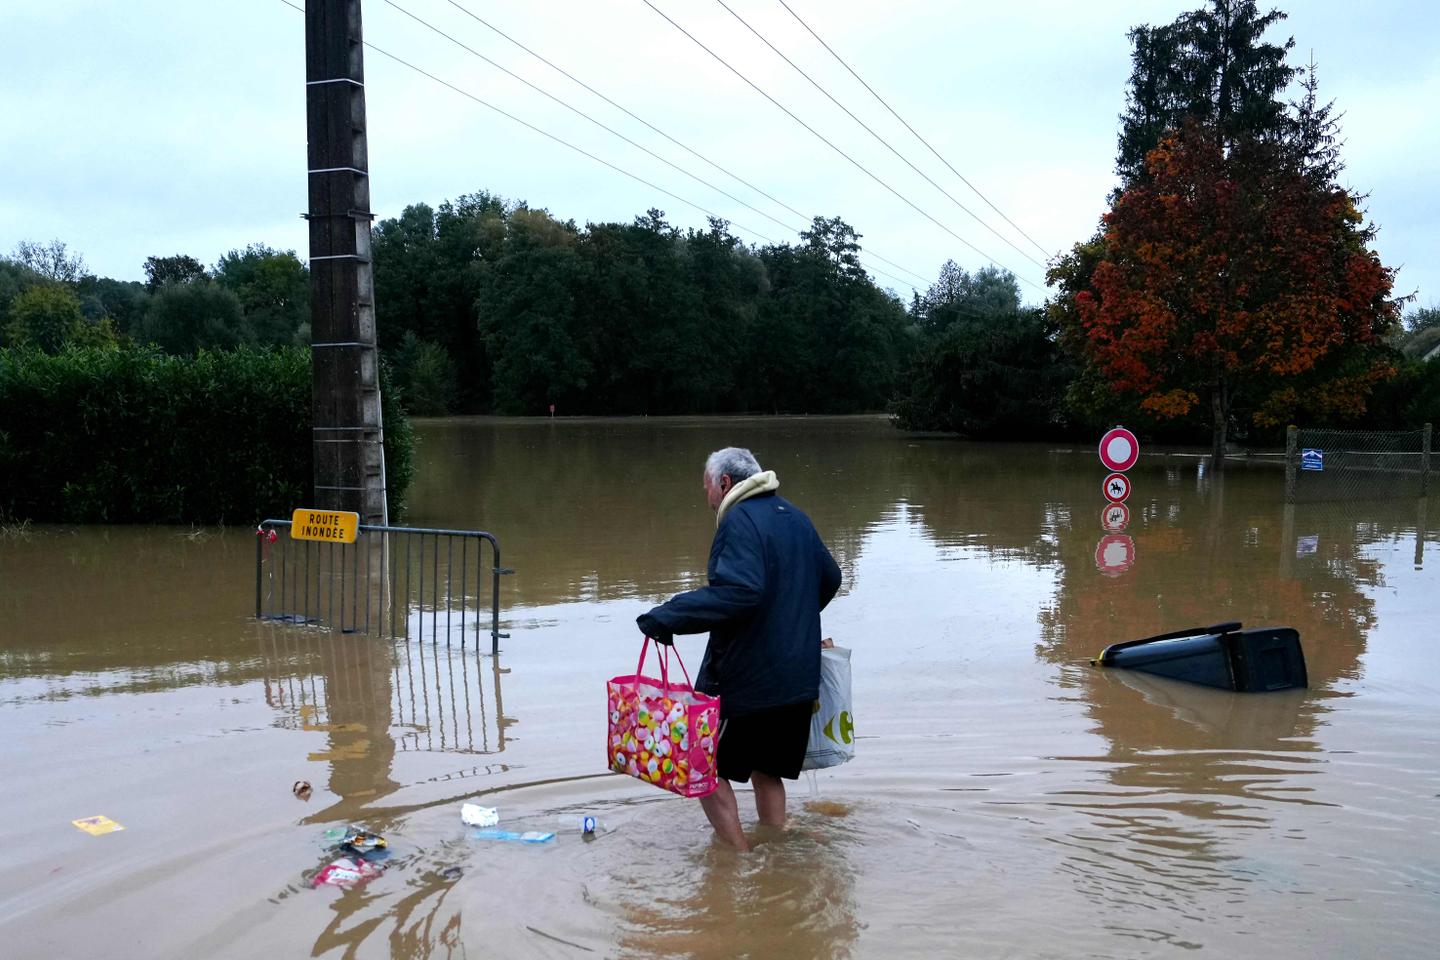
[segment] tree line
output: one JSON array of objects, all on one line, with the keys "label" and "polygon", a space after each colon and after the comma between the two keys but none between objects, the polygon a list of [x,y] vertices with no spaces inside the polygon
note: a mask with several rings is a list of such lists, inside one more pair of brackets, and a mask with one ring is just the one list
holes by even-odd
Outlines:
[{"label": "tree line", "polygon": [[[481,192],[431,207],[421,202],[376,225],[372,243],[381,350],[411,411],[424,414],[466,413],[543,414],[553,405],[563,414],[655,414],[757,412],[834,413],[884,410],[919,342],[912,318],[897,296],[877,286],[859,265],[859,234],[840,218],[817,218],[794,244],[748,247],[716,219],[705,230],[675,228],[655,209],[630,222],[585,225]],[[209,270],[191,255],[149,257],[144,284],[95,277],[60,242],[23,245],[0,263],[0,342],[53,352],[65,345],[152,344],[171,354],[308,342],[308,271],[293,253],[257,244],[227,254]]]},{"label": "tree line", "polygon": [[543,415],[553,403],[560,414],[651,414],[755,412],[838,413],[884,409],[915,346],[914,327],[901,300],[875,285],[859,264],[859,234],[840,218],[817,218],[795,243],[748,247],[716,219],[704,230],[674,227],[655,208],[627,223],[578,224],[483,192],[438,205],[415,204],[375,227],[373,248],[382,351],[391,356],[413,410],[434,413],[453,411]]}]

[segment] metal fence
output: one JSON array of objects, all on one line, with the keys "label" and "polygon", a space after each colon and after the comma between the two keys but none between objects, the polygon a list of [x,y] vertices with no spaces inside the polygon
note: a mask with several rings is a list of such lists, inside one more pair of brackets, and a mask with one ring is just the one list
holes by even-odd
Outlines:
[{"label": "metal fence", "polygon": [[343,633],[361,633],[399,639],[414,639],[463,648],[476,647],[487,625],[493,654],[498,652],[499,640],[508,636],[500,632],[500,577],[514,572],[501,566],[500,546],[493,534],[476,531],[360,525],[354,544],[291,539],[289,520],[264,520],[257,529],[255,580],[255,615],[258,620],[329,627]]},{"label": "metal fence", "polygon": [[1286,501],[1291,503],[1348,500],[1364,500],[1427,497],[1432,482],[1431,448],[1433,427],[1427,423],[1422,429],[1409,431],[1372,431],[1319,429],[1291,427],[1288,432],[1286,458]]}]

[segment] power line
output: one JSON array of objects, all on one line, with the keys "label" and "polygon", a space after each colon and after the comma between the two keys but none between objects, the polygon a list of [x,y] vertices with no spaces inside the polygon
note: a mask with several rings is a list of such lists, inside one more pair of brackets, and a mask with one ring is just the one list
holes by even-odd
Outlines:
[{"label": "power line", "polygon": [[731,194],[711,182],[688,171],[630,138],[487,57],[448,33],[421,18],[392,0],[384,1],[399,12],[519,82],[586,120],[697,182],[712,189],[736,203],[760,215],[787,230],[796,230],[793,226],[784,222]]},{"label": "power line", "polygon": [[554,63],[507,34],[454,0],[445,1],[523,51],[542,62],[570,80],[682,149],[791,213],[806,220],[805,214],[797,210],[676,139]]},{"label": "power line", "polygon": [[[919,279],[922,283],[929,284],[934,282],[927,279],[921,275],[903,266],[881,256],[868,247],[861,246],[860,250],[869,256],[901,271]],[[914,284],[908,281],[898,281],[908,285],[914,287]]]},{"label": "power line", "polygon": [[[773,247],[778,245],[777,241],[742,223],[723,217],[703,206],[636,175],[522,119],[392,53],[378,47],[368,41],[364,41],[365,47],[535,132],[664,195],[699,211],[708,217],[722,221],[756,237]],[[923,277],[868,250],[860,248],[867,255],[913,275],[925,282]],[[917,290],[914,285],[870,266],[871,271]],[[278,1],[303,14],[303,8],[288,0]]]},{"label": "power line", "polygon": [[842,58],[783,0],[777,0],[781,5],[803,27],[883,106],[898,120],[957,177],[1013,228],[1039,250],[1043,256],[1049,257],[1051,254],[1005,214],[966,178],[906,121]]},{"label": "power line", "polygon": [[[545,137],[593,160],[629,178],[718,220],[722,220],[774,246],[776,241],[747,226],[725,218],[694,202],[678,195],[597,156],[506,111],[430,73],[410,62],[364,40],[365,47],[414,71],[487,108]],[[289,0],[278,1],[302,13],[304,9]]]},{"label": "power line", "polygon": [[1016,275],[1018,279],[1043,292],[1044,288],[1019,275],[979,248],[921,208],[813,128],[667,15],[649,0],[641,0],[649,8],[782,111],[858,169],[931,222],[991,263]]},{"label": "power line", "polygon": [[828,99],[843,111],[872,137],[964,212],[1021,256],[1043,270],[1044,265],[992,227],[940,185],[899,151],[887,140],[876,132],[814,79],[722,0],[715,0],[719,5]]},{"label": "power line", "polygon": [[[806,215],[675,138],[524,44],[454,0],[445,0],[452,6],[491,31],[631,118],[715,169],[802,219],[807,219]],[[866,249],[870,256],[918,279],[923,283],[930,282],[925,276]]]},{"label": "power line", "polygon": [[868,271],[885,277],[913,290],[919,290],[913,284],[872,266],[861,263]]}]

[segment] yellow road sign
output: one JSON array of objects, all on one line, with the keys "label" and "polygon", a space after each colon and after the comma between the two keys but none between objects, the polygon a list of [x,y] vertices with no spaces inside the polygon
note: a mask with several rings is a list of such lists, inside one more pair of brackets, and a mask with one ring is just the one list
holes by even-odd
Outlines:
[{"label": "yellow road sign", "polygon": [[341,543],[354,543],[357,536],[359,517],[358,512],[326,511],[301,508],[294,511],[292,518],[291,537],[296,540],[308,540]]}]

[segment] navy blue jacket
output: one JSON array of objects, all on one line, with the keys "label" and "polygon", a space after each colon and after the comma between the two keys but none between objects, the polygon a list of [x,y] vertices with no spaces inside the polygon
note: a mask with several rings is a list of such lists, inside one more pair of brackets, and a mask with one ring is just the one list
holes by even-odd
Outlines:
[{"label": "navy blue jacket", "polygon": [[842,573],[807,516],[779,495],[772,493],[750,497],[729,508],[715,534],[708,561],[708,586],[683,593],[639,618],[643,628],[658,625],[675,634],[711,633],[696,681],[697,690],[720,697],[722,716],[732,717],[818,698],[821,632],[820,613],[838,591]]}]

